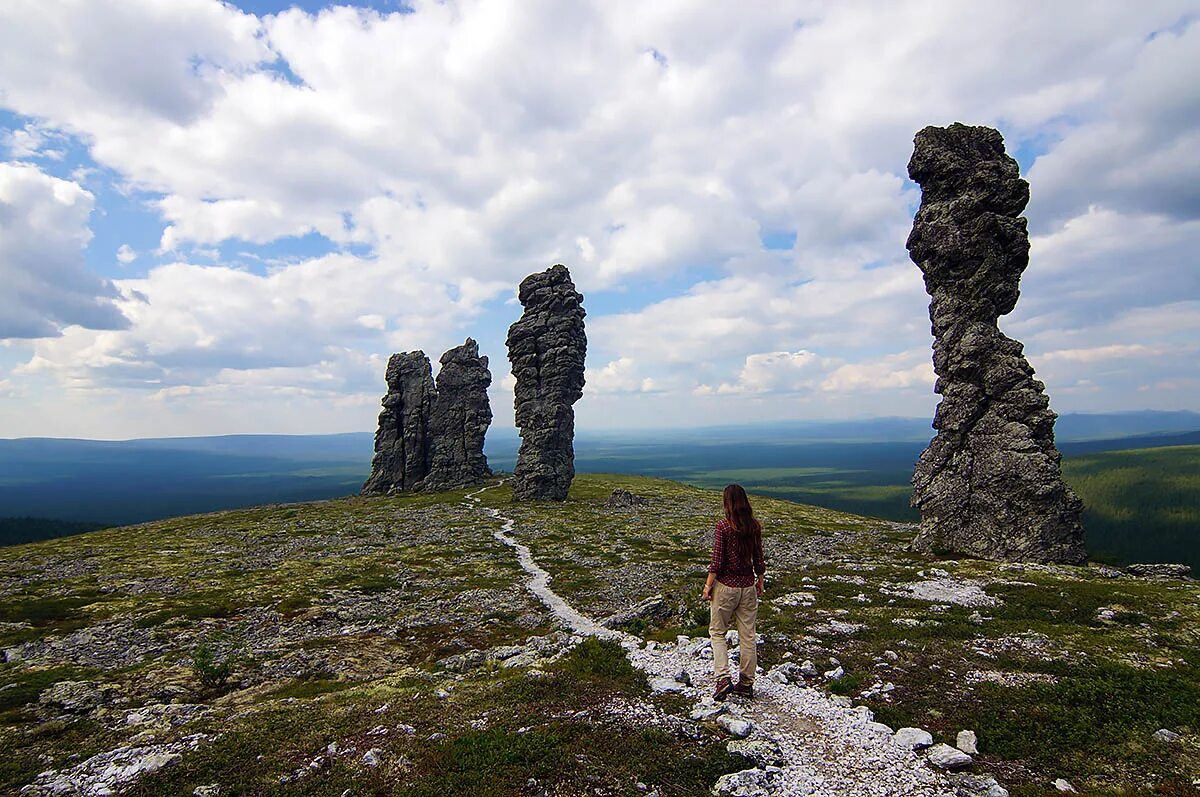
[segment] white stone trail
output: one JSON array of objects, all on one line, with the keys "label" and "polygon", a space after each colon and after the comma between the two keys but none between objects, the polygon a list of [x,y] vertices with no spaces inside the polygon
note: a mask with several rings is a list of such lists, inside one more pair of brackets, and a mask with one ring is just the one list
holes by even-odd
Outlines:
[{"label": "white stone trail", "polygon": [[[920,757],[894,743],[888,728],[873,722],[868,709],[839,705],[822,691],[806,686],[778,683],[762,675],[755,680],[755,698],[748,703],[725,702],[720,709],[754,724],[748,740],[763,740],[778,745],[783,766],[762,766],[739,780],[725,783],[727,794],[756,797],[953,797],[954,789]],[[605,627],[574,608],[550,588],[551,575],[536,562],[530,549],[510,535],[516,522],[493,507],[479,507],[478,494],[500,485],[495,483],[467,495],[467,502],[503,524],[492,535],[516,551],[520,564],[530,576],[527,586],[553,613],[576,633],[617,640],[633,664],[652,678],[674,681],[686,672],[694,686],[673,685],[674,690],[697,701],[697,706],[717,707],[707,695],[712,679],[709,640],[680,637],[676,644],[645,643],[638,637]]]}]

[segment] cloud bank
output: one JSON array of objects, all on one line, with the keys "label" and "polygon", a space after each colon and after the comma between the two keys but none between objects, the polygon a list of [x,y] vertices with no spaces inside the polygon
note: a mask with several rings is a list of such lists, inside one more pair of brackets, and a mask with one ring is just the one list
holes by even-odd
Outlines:
[{"label": "cloud bank", "polygon": [[0,10],[0,157],[0,277],[19,288],[2,298],[0,434],[116,435],[370,429],[388,353],[420,347],[435,355],[468,335],[478,338],[496,373],[497,424],[511,422],[503,407],[504,329],[517,315],[512,293],[524,274],[564,261],[587,296],[590,371],[580,425],[643,425],[932,412],[927,296],[903,245],[919,195],[904,173],[916,129],[958,120],[999,126],[1032,181],[1033,258],[1017,311],[1001,324],[1024,341],[1059,410],[1200,407],[1194,343],[1200,322],[1200,95],[1195,85],[1200,28],[1190,3],[1094,3],[1086,16],[1056,4],[1013,2],[989,7],[913,0],[869,7],[823,2],[717,7],[679,3],[420,2],[391,15],[349,6],[257,16],[214,0],[112,0],[102,3],[6,4]]}]

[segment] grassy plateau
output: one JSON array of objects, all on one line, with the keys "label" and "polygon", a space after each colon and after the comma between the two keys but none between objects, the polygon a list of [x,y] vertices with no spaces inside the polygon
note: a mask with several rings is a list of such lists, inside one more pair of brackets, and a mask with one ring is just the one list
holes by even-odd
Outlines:
[{"label": "grassy plateau", "polygon": [[[465,490],[443,494],[349,499],[256,508],[171,519],[0,549],[0,792],[13,793],[46,772],[70,772],[96,755],[134,745],[184,751],[168,765],[123,787],[131,795],[179,795],[217,783],[221,794],[371,795],[572,795],[701,794],[722,774],[749,766],[715,730],[685,721],[689,705],[670,695],[654,695],[613,643],[571,641],[528,590],[513,552],[492,536],[499,523],[462,504]],[[1057,794],[1052,780],[1065,777],[1082,793],[1104,795],[1196,795],[1200,760],[1200,587],[1193,581],[1136,579],[1104,566],[1050,567],[932,559],[907,552],[911,526],[785,501],[764,492],[753,499],[763,524],[769,571],[767,603],[760,613],[763,667],[811,658],[823,671],[836,655],[847,676],[811,685],[853,698],[891,726],[916,725],[951,743],[964,727],[979,735],[978,767],[1021,797]],[[663,620],[634,620],[626,629],[649,640],[706,635],[706,607],[699,596],[720,501],[716,491],[659,479],[585,474],[577,478],[567,503],[514,503],[505,484],[479,496],[517,521],[514,534],[552,575],[552,587],[584,612],[600,617],[656,595],[679,609]],[[916,585],[945,580],[977,587],[983,606],[922,599]],[[604,501],[616,487],[649,499],[634,509],[607,509]],[[62,682],[85,684],[82,705],[61,700]],[[1161,727],[1181,734],[1175,743],[1152,738]]]}]

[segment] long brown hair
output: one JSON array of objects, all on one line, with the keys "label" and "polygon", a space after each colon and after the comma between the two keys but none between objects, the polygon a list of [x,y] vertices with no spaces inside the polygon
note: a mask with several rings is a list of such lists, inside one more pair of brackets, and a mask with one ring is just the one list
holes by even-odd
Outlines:
[{"label": "long brown hair", "polygon": [[723,498],[725,517],[733,527],[735,532],[734,537],[741,562],[753,565],[755,552],[761,545],[761,525],[755,517],[747,495],[743,487],[736,483],[727,485],[723,492]]}]

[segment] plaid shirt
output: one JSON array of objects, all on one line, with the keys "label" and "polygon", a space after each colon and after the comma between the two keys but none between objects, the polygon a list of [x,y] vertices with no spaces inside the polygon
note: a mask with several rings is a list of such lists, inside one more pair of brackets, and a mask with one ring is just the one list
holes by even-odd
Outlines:
[{"label": "plaid shirt", "polygon": [[741,588],[753,586],[757,576],[764,574],[766,568],[761,543],[754,550],[752,563],[741,560],[734,536],[737,532],[728,520],[722,519],[715,526],[713,551],[708,572],[716,574],[716,579],[727,586]]}]

